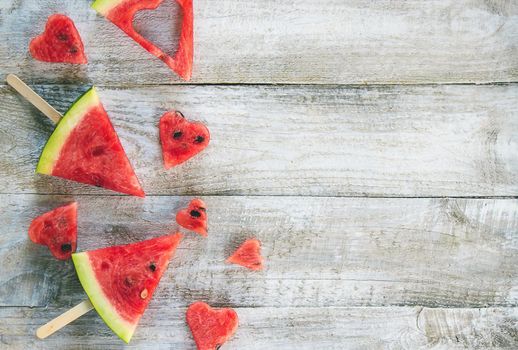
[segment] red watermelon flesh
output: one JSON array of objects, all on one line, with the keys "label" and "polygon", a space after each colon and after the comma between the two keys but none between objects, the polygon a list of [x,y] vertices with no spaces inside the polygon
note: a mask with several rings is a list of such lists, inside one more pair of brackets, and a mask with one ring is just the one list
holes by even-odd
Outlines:
[{"label": "red watermelon flesh", "polygon": [[127,183],[128,174],[134,176],[133,171],[115,131],[103,107],[98,106],[93,108],[88,112],[79,126],[74,129],[64,146],[59,159],[55,165],[52,175],[99,187],[102,187],[116,191],[138,196],[144,196],[142,189],[134,182]]},{"label": "red watermelon flesh", "polygon": [[191,330],[195,342],[197,346],[198,350],[216,350],[230,338],[236,332],[238,325],[238,314],[232,309],[228,308],[218,309],[214,309],[205,303],[201,302],[195,302],[188,307],[186,314],[186,320]]},{"label": "red watermelon flesh", "polygon": [[48,18],[44,32],[30,41],[29,47],[29,51],[34,58],[41,61],[50,62],[55,62],[79,64],[87,64],[87,59],[84,50],[83,44],[79,34],[72,20],[67,16],[60,14],[54,14]]},{"label": "red watermelon flesh", "polygon": [[176,216],[176,220],[179,225],[187,229],[198,233],[203,236],[207,237],[207,219],[206,206],[204,202],[200,199],[194,199],[189,203],[188,207],[179,211]]},{"label": "red watermelon flesh", "polygon": [[156,9],[164,0],[96,0],[92,5],[93,8],[116,25],[149,52],[163,61],[184,80],[190,80],[192,72],[193,56],[193,9],[192,0],[176,0],[180,6],[182,11],[182,27],[177,50],[172,58],[151,42],[146,39],[135,30],[133,24],[135,14],[139,11],[146,9]]},{"label": "red watermelon flesh", "polygon": [[144,193],[108,116],[96,93],[95,88],[91,88],[76,101],[58,124],[45,147],[38,163],[37,172],[60,177],[71,180],[108,189],[127,194],[144,197]]},{"label": "red watermelon flesh", "polygon": [[115,246],[82,253],[77,253],[72,256],[80,281],[95,308],[109,327],[125,341],[129,341],[161,278],[182,237],[179,233],[126,245]]},{"label": "red watermelon flesh", "polygon": [[47,246],[54,257],[61,260],[68,260],[76,250],[77,244],[77,203],[73,202],[64,206],[59,207],[36,218],[31,222],[29,229],[29,237],[35,243]]},{"label": "red watermelon flesh", "polygon": [[162,116],[159,123],[160,135],[165,169],[167,169],[180,164],[195,156],[207,147],[210,140],[210,135],[209,131],[205,125],[199,122],[194,122],[188,121],[179,111],[169,111]]},{"label": "red watermelon flesh", "polygon": [[237,264],[245,267],[252,270],[258,271],[263,269],[263,259],[260,253],[261,244],[259,240],[255,239],[247,239],[227,260],[227,262]]}]

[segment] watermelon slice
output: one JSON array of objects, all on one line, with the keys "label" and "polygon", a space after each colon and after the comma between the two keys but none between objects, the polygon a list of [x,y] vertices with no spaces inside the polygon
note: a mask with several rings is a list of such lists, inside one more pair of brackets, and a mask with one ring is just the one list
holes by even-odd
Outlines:
[{"label": "watermelon slice", "polygon": [[229,263],[237,264],[245,267],[252,270],[258,271],[263,269],[263,259],[260,253],[261,244],[259,240],[255,239],[247,239],[226,261]]},{"label": "watermelon slice", "polygon": [[76,251],[77,243],[77,203],[73,202],[64,206],[59,207],[36,218],[31,222],[29,229],[29,237],[35,243],[47,246],[54,257],[61,260],[66,260],[70,258],[72,253]]},{"label": "watermelon slice", "polygon": [[29,51],[34,58],[41,61],[50,62],[57,62],[77,64],[87,64],[87,59],[84,50],[83,44],[79,34],[72,20],[67,16],[60,14],[54,14],[48,18],[44,32],[30,41],[29,47]]},{"label": "watermelon slice", "polygon": [[127,194],[144,197],[144,193],[114,129],[99,99],[94,86],[73,103],[60,121],[44,147],[36,170],[38,173],[56,176],[67,179],[108,189]]},{"label": "watermelon slice", "polygon": [[196,232],[205,237],[207,236],[207,219],[206,206],[204,202],[200,199],[194,199],[189,203],[188,207],[179,211],[176,216],[176,220],[179,225],[189,230]]},{"label": "watermelon slice", "polygon": [[206,126],[199,122],[191,122],[186,119],[181,112],[175,111],[169,111],[162,116],[159,123],[160,135],[165,169],[167,169],[180,164],[193,157],[207,147],[210,140],[210,135]]},{"label": "watermelon slice", "polygon": [[73,254],[72,258],[80,281],[92,304],[108,326],[123,340],[128,344],[142,315],[152,297],[153,293],[173,254],[183,235],[178,233],[126,245],[114,246],[87,252]]},{"label": "watermelon slice", "polygon": [[186,320],[190,328],[198,350],[216,350],[230,338],[235,332],[238,326],[238,315],[234,310],[229,308],[219,309],[214,309],[205,303],[201,302],[195,302],[188,307],[186,314]]},{"label": "watermelon slice", "polygon": [[139,11],[146,9],[156,9],[164,0],[97,0],[92,4],[92,8],[112,22],[149,52],[159,58],[164,62],[183,79],[187,81],[191,79],[193,59],[193,11],[192,0],[176,0],[181,7],[183,16],[181,32],[177,50],[173,57],[168,55],[155,45],[136,32],[133,25],[135,14]]}]

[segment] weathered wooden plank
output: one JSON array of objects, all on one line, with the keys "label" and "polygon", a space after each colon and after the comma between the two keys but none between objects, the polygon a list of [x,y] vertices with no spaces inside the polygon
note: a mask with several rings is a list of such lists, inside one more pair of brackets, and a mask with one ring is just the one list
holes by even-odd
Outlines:
[{"label": "weathered wooden plank", "polygon": [[[434,309],[415,307],[389,307],[385,308],[237,308],[240,324],[235,336],[221,349],[407,349],[489,349],[516,349],[518,345],[518,310],[514,308],[464,309]],[[0,308],[0,332],[2,344],[13,350],[33,348],[44,349],[64,348],[69,349],[195,349],[194,343],[184,320],[185,308],[164,308],[152,302],[129,345],[124,345],[104,324],[95,312],[91,312],[44,341],[38,340],[33,334],[38,326],[60,313],[63,309],[42,309]]]},{"label": "weathered wooden plank", "polygon": [[[240,86],[162,86],[121,89],[101,88],[100,94],[148,194],[193,194],[360,196],[504,196],[518,195],[518,84],[498,86],[407,86],[350,88],[346,87]],[[0,120],[0,177],[0,193],[83,193],[106,194],[106,191],[33,174],[41,149],[54,127],[7,86],[0,89],[0,108],[5,114]],[[158,134],[158,120],[165,110],[177,108],[187,116],[206,122],[212,134],[211,143],[206,151],[183,165],[168,171],[163,170]],[[87,87],[55,86],[36,86],[37,91],[62,111]]]},{"label": "weathered wooden plank", "polygon": [[[207,240],[191,233],[186,236],[161,284],[156,298],[161,306],[172,308],[184,305],[185,300],[199,299],[245,307],[367,306],[408,305],[471,307],[496,306],[516,306],[518,302],[518,276],[516,269],[518,262],[518,201],[499,199],[391,199],[292,197],[218,197],[204,197],[208,206],[210,230]],[[34,216],[71,199],[67,196],[1,195],[0,200],[0,220],[3,224],[0,255],[0,306],[21,306],[72,305],[85,296],[70,262],[60,262],[53,259],[44,247],[34,245],[26,238],[27,227]],[[173,231],[177,228],[174,219],[176,211],[187,203],[190,198],[161,196],[140,199],[112,196],[78,196],[79,210],[79,250],[85,250],[131,242]],[[242,268],[224,263],[225,258],[246,238],[254,236],[262,241],[267,267],[264,272],[252,273]]]},{"label": "weathered wooden plank", "polygon": [[[515,2],[506,0],[378,1],[295,0],[285,1],[225,0],[219,1],[195,0],[195,58],[193,83],[370,83],[485,82],[518,81],[518,7]],[[89,8],[90,0],[33,0],[29,1],[3,0],[0,6],[0,33],[4,39],[0,43],[0,75],[15,73],[34,83],[87,82],[118,84],[175,83],[180,82],[164,64],[150,55],[113,25]],[[31,60],[27,49],[29,40],[41,31],[48,16],[56,12],[69,13],[75,21],[85,43],[89,64],[81,67],[47,64]],[[176,8],[167,1],[158,11],[147,14],[147,20],[138,19],[137,28],[171,52],[174,48],[170,38],[176,36]]]}]

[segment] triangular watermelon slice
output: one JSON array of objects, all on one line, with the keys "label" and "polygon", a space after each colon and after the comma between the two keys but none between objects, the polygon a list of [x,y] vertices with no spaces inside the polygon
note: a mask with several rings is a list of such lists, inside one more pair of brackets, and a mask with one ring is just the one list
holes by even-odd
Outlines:
[{"label": "triangular watermelon slice", "polygon": [[152,297],[154,291],[173,254],[182,237],[181,233],[177,233],[127,245],[115,246],[87,252],[73,254],[72,258],[80,281],[92,304],[105,322],[121,339],[128,343],[132,336],[142,315]]},{"label": "triangular watermelon slice", "polygon": [[93,86],[77,100],[72,105],[59,122],[44,148],[37,167],[36,172],[43,174],[51,175],[104,188],[123,193],[143,197],[145,195],[108,116],[101,103]]},{"label": "triangular watermelon slice", "polygon": [[92,4],[92,8],[115,24],[144,48],[149,52],[163,61],[184,80],[190,80],[192,72],[193,56],[193,9],[192,0],[176,0],[181,7],[183,16],[181,32],[177,50],[173,57],[168,55],[155,45],[146,39],[135,30],[133,24],[135,14],[139,11],[146,9],[156,9],[164,0],[97,0]]}]

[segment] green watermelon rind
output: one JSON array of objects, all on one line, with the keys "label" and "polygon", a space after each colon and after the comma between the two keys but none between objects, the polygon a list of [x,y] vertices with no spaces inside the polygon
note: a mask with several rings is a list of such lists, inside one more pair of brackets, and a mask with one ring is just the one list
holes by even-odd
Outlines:
[{"label": "green watermelon rind", "polygon": [[93,86],[76,100],[58,123],[54,131],[49,138],[41,154],[36,170],[37,173],[51,175],[55,164],[59,157],[61,150],[71,133],[90,109],[100,104],[100,101],[94,86]]},{"label": "green watermelon rind", "polygon": [[124,320],[118,313],[102,290],[101,286],[96,281],[95,273],[92,268],[87,251],[82,253],[76,253],[72,255],[72,259],[81,284],[97,312],[112,331],[120,337],[124,342],[129,343],[137,325]]},{"label": "green watermelon rind", "polygon": [[127,0],[97,0],[92,3],[91,8],[92,8],[102,15],[105,16],[114,8],[125,1]]}]

